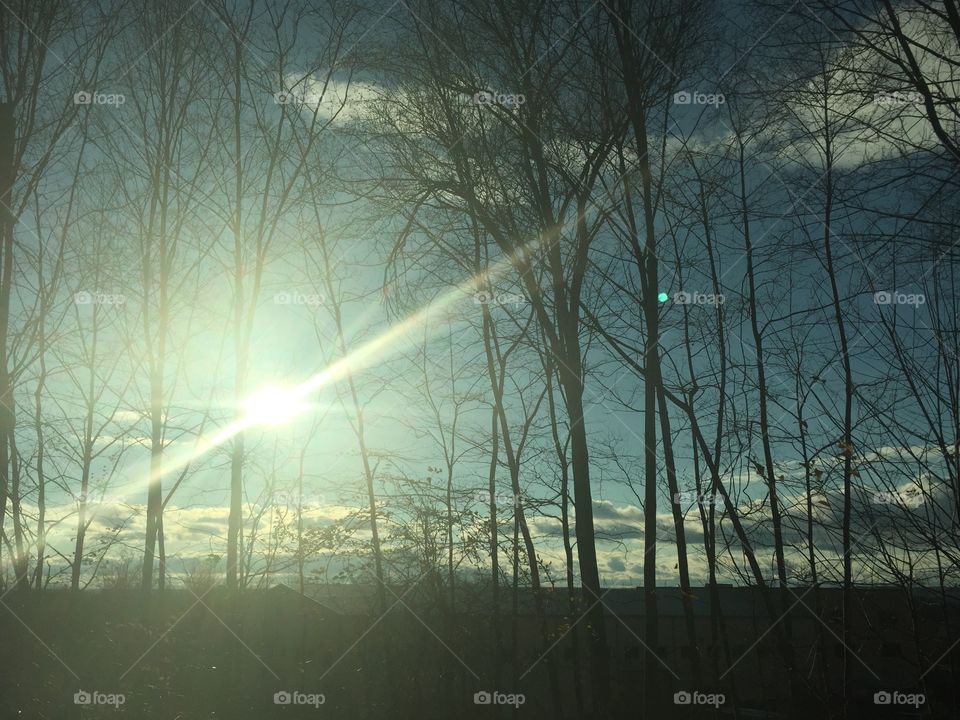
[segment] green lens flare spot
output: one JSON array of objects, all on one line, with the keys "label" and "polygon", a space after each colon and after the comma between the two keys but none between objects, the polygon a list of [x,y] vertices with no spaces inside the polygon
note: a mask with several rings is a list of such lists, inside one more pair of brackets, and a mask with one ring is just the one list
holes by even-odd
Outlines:
[{"label": "green lens flare spot", "polygon": [[657,297],[657,298],[660,303],[664,303],[668,301],[669,297],[669,295],[668,294],[664,292],[660,292]]}]

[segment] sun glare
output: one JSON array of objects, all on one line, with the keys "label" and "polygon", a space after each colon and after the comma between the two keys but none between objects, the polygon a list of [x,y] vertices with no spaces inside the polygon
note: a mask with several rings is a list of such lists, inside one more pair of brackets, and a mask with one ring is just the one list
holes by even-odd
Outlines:
[{"label": "sun glare", "polygon": [[[471,296],[511,265],[507,257],[480,273],[467,279],[440,298],[416,311],[298,385],[291,387],[269,386],[258,391],[243,404],[244,415],[210,435],[197,438],[195,446],[169,459],[158,469],[150,469],[150,478],[156,478],[180,469],[252,426],[276,426],[284,424],[310,408],[306,398],[314,396],[328,385],[353,372],[357,372],[391,354],[403,338],[414,330],[428,326],[431,320],[455,303]],[[534,237],[525,247],[537,241]]]},{"label": "sun glare", "polygon": [[303,394],[298,388],[289,388],[270,386],[262,389],[252,396],[244,403],[247,419],[251,424],[273,426],[288,422],[306,410],[308,406],[304,399]]}]

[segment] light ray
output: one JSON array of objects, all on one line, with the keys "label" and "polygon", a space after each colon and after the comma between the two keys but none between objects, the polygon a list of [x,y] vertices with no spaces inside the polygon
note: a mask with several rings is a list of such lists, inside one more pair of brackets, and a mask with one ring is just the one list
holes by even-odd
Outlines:
[{"label": "light ray", "polygon": [[[283,389],[285,403],[306,406],[307,398],[328,385],[345,377],[349,373],[357,372],[384,358],[389,350],[404,336],[427,325],[433,317],[439,316],[451,306],[473,295],[490,279],[496,277],[513,264],[510,258],[505,258],[486,270],[468,279],[444,295],[421,308],[321,371],[298,385]],[[198,438],[193,449],[165,456],[162,465],[158,470],[149,472],[151,481],[182,469],[197,459],[215,449],[237,435],[259,424],[280,424],[276,423],[260,423],[249,413],[226,425],[210,436]],[[539,237],[520,247],[518,253],[525,253],[529,246],[539,242]]]}]

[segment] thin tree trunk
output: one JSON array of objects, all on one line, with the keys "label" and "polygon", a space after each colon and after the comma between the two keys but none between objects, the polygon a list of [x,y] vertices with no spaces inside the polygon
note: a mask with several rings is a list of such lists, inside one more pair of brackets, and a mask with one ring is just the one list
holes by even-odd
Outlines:
[{"label": "thin tree trunk", "polygon": [[[0,537],[4,537],[5,517],[10,489],[9,476],[8,437],[12,434],[14,426],[14,403],[8,364],[8,340],[13,261],[14,231],[16,220],[9,209],[12,205],[12,191],[15,173],[14,166],[16,130],[12,104],[0,102],[0,233],[0,247],[2,266],[0,270]],[[2,543],[0,543],[0,558],[2,558]]]},{"label": "thin tree trunk", "polygon": [[754,463],[757,471],[766,482],[770,506],[781,610],[783,633],[779,633],[781,653],[785,663],[791,697],[796,694],[795,669],[792,623],[790,612],[792,602],[787,583],[787,574],[783,541],[781,511],[776,484],[776,476],[769,434],[768,399],[763,339],[759,323],[757,304],[753,246],[750,229],[750,218],[747,199],[744,148],[742,140],[738,134],[738,162],[740,189],[740,207],[745,249],[749,295],[748,306],[756,360],[760,431],[765,471],[758,463]]},{"label": "thin tree trunk", "polygon": [[[826,268],[830,282],[832,303],[838,332],[844,377],[844,419],[841,449],[843,453],[843,506],[842,529],[843,564],[843,642],[846,649],[852,647],[852,606],[851,483],[853,450],[852,431],[853,379],[845,321],[842,313],[839,289],[834,264],[832,243],[833,175],[833,157],[831,128],[829,120],[829,101],[825,86],[824,108],[824,132],[826,172],[824,177],[825,185],[825,200],[823,226],[823,237]],[[843,701],[843,717],[849,717],[851,660],[849,651],[844,649],[842,665]]]}]

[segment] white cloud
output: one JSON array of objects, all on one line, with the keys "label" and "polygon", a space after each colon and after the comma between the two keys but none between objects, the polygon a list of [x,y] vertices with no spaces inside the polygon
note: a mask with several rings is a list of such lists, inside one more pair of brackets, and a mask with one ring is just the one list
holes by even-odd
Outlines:
[{"label": "white cloud", "polygon": [[291,74],[285,80],[286,99],[312,114],[315,110],[318,116],[328,120],[335,117],[337,123],[348,124],[370,119],[372,111],[372,102],[383,95],[383,88],[373,83],[355,80],[348,82],[332,78],[326,79],[313,76],[304,77]]}]

